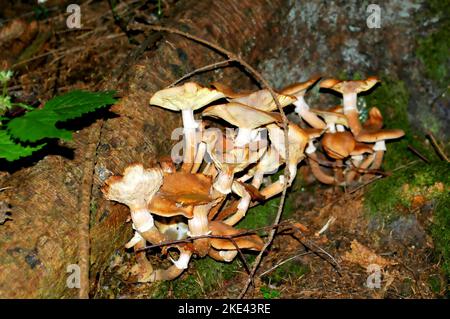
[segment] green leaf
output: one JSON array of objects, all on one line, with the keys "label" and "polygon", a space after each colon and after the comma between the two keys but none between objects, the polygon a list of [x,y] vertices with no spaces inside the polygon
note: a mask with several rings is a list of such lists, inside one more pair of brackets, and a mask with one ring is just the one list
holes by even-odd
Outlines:
[{"label": "green leaf", "polygon": [[9,161],[13,161],[23,157],[31,155],[35,151],[41,149],[46,143],[42,144],[35,147],[25,146],[18,144],[12,140],[5,130],[0,130],[0,158],[3,158]]},{"label": "green leaf", "polygon": [[109,105],[114,104],[116,101],[113,96],[115,92],[97,92],[73,91],[61,96],[56,97],[48,101],[42,109],[35,109],[26,113],[25,115],[13,119],[6,125],[12,136],[22,141],[33,142],[46,138],[58,138],[70,140],[72,136],[71,132],[63,129],[57,128],[56,125],[58,122],[62,122],[79,117],[86,113],[92,112],[99,108]]}]

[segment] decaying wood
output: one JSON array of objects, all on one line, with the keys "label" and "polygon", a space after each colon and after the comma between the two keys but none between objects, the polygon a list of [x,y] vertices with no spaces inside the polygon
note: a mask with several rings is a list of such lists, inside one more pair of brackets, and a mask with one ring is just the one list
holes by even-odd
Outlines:
[{"label": "decaying wood", "polygon": [[[90,286],[95,288],[95,278],[106,263],[114,249],[121,248],[130,235],[130,227],[126,222],[129,212],[125,206],[106,202],[102,197],[99,190],[105,179],[113,173],[121,172],[131,162],[141,162],[149,166],[160,156],[170,154],[170,145],[166,139],[180,123],[178,115],[147,105],[151,95],[192,70],[220,60],[220,55],[197,43],[172,35],[164,35],[153,50],[144,53],[128,71],[127,81],[107,88],[121,89],[122,100],[111,110],[117,115],[108,116],[101,128],[98,141],[91,142],[96,125],[89,125],[76,134],[73,141],[61,144],[55,154],[47,155],[37,162],[19,170],[11,169],[12,173],[3,183],[12,187],[0,193],[0,200],[9,201],[14,219],[0,226],[0,298],[26,297],[44,297],[55,298],[80,296],[79,290],[66,287],[67,267],[72,264],[85,265],[79,257],[79,252],[90,248]],[[257,5],[251,0],[231,0],[226,2],[208,1],[182,1],[169,24],[216,43],[240,56],[251,64],[267,55],[267,47],[261,44],[270,42],[276,22],[284,17],[284,1],[262,1]],[[227,68],[223,73],[227,79],[236,80],[245,78],[238,68]],[[79,234],[86,232],[86,224],[79,226],[83,216],[90,218],[90,243]],[[206,83],[219,79],[220,74],[208,73],[197,79]],[[82,187],[93,177],[92,194]],[[93,167],[94,175],[90,177],[86,175]],[[95,147],[94,157],[88,154]]]}]

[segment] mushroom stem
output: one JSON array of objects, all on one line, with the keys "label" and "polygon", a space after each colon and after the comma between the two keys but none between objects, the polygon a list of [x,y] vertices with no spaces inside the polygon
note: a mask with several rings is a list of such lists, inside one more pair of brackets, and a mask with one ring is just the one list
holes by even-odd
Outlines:
[{"label": "mushroom stem", "polygon": [[263,172],[259,172],[257,171],[253,177],[251,185],[255,187],[257,189],[259,189],[262,183],[264,177],[264,173]]},{"label": "mushroom stem", "polygon": [[138,242],[134,245],[134,248],[135,256],[137,263],[137,272],[136,276],[138,282],[148,282],[149,278],[151,278],[151,276],[153,272],[153,268],[146,256],[146,251],[137,251],[146,247],[146,242],[143,238]]},{"label": "mushroom stem", "polygon": [[353,166],[345,175],[345,183],[348,187],[351,184],[361,168],[362,168],[362,164],[364,163],[362,155],[351,156],[352,167]]},{"label": "mushroom stem", "polygon": [[172,280],[178,277],[184,270],[188,268],[188,264],[190,260],[192,254],[191,252],[178,247],[177,247],[180,251],[180,255],[179,259],[175,262],[172,258],[171,260],[175,264],[166,269],[158,269],[153,272],[148,281],[150,282],[163,281],[167,281]]},{"label": "mushroom stem", "polygon": [[201,142],[198,146],[197,152],[195,156],[194,164],[191,169],[191,173],[195,174],[196,173],[197,173],[200,168],[202,163],[203,163],[203,159],[206,152],[206,144],[203,142]]},{"label": "mushroom stem", "polygon": [[336,184],[336,180],[335,180],[334,176],[331,176],[322,171],[319,164],[317,154],[314,152],[310,152],[312,153],[308,153],[309,161],[308,159],[309,166],[310,164],[312,174],[316,177],[317,180],[325,184],[329,184],[332,185]]},{"label": "mushroom stem", "polygon": [[[211,204],[207,204],[205,205],[201,205],[194,207],[193,215],[192,219],[188,220],[189,232],[189,236],[193,237],[200,236],[208,235],[210,233],[208,225],[209,225],[208,214],[211,208]],[[199,256],[204,257],[208,253],[209,247],[209,238],[202,238],[194,241],[194,246]]]},{"label": "mushroom stem", "polygon": [[309,106],[306,102],[303,95],[299,95],[301,96],[297,96],[297,100],[292,103],[296,106],[295,111],[299,116],[301,118],[310,125],[315,128],[323,129],[326,127],[326,123],[321,120],[317,115],[310,111],[310,107]]},{"label": "mushroom stem", "polygon": [[228,225],[233,226],[236,224],[245,217],[245,215],[248,210],[251,201],[251,197],[249,193],[247,192],[242,198],[239,202],[238,206],[237,207],[237,212],[233,215],[225,220],[224,219],[224,223]]},{"label": "mushroom stem", "polygon": [[360,179],[357,177],[366,170],[373,162],[375,155],[376,154],[369,154],[369,156],[361,162],[361,163],[355,173],[355,175],[353,178],[353,180],[350,180],[350,175],[348,184],[352,182],[352,181],[356,179],[356,180]]},{"label": "mushroom stem", "polygon": [[283,190],[285,182],[284,176],[280,176],[278,181],[264,188],[260,193],[261,195],[265,197],[265,199],[268,199],[281,193]]},{"label": "mushroom stem", "polygon": [[182,171],[187,173],[191,171],[194,161],[195,157],[196,141],[196,133],[195,129],[189,128],[185,128],[184,131],[185,144],[184,147],[185,147],[183,155],[183,163],[181,168],[181,172]]},{"label": "mushroom stem", "polygon": [[385,141],[383,140],[381,141],[377,141],[374,146],[373,149],[375,152],[375,157],[373,162],[370,168],[375,170],[380,169],[386,149]]},{"label": "mushroom stem", "polygon": [[289,169],[289,179],[288,184],[289,186],[292,185],[293,182],[296,177],[297,173],[297,165],[298,165],[297,161],[290,161],[290,162],[287,166],[288,171]]},{"label": "mushroom stem", "polygon": [[168,240],[155,226],[153,217],[150,212],[146,209],[140,209],[138,210],[131,210],[131,217],[133,221],[133,224],[137,232],[146,240],[153,244],[157,244],[161,242]]},{"label": "mushroom stem", "polygon": [[247,144],[251,142],[255,137],[254,130],[250,128],[244,128],[242,127],[238,129],[238,131],[237,135],[235,139],[235,146],[238,147],[242,147]]},{"label": "mushroom stem", "polygon": [[347,117],[349,126],[354,136],[356,136],[361,132],[362,128],[359,118],[359,113],[357,107],[357,93],[347,93],[343,94],[343,107],[344,113]]},{"label": "mushroom stem", "polygon": [[225,195],[231,193],[231,189],[233,181],[234,175],[234,173],[232,169],[225,167],[219,172],[219,173],[213,185],[214,189]]},{"label": "mushroom stem", "polygon": [[340,160],[336,160],[336,164],[334,168],[333,168],[335,176],[335,180],[337,185],[340,185],[345,182],[345,178],[343,172],[343,167],[342,169],[343,163],[343,161],[339,159]]}]

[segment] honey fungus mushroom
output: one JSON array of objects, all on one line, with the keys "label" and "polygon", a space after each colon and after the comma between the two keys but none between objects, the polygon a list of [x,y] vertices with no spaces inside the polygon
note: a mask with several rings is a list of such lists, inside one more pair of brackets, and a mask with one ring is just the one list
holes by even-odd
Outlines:
[{"label": "honey fungus mushroom", "polygon": [[194,117],[194,111],[203,107],[214,101],[224,97],[224,94],[216,90],[203,87],[194,82],[188,82],[180,86],[161,90],[155,93],[150,100],[150,104],[174,111],[181,111],[184,131],[185,143],[186,146],[184,152],[183,165],[182,169],[187,172],[190,172],[194,161],[196,149],[196,130],[199,126]]},{"label": "honey fungus mushroom", "polygon": [[236,147],[241,147],[249,143],[256,138],[258,132],[256,129],[274,122],[281,122],[281,117],[279,113],[269,112],[254,108],[244,104],[236,102],[232,102],[227,104],[214,105],[209,107],[201,113],[202,115],[222,119],[239,128],[238,133],[234,141]]},{"label": "honey fungus mushroom", "polygon": [[359,118],[359,112],[357,108],[357,94],[366,91],[370,90],[380,80],[376,77],[369,77],[365,80],[353,80],[345,81],[334,79],[328,79],[324,80],[320,83],[320,87],[330,89],[337,92],[341,93],[343,96],[343,110],[348,119],[350,129],[355,136],[359,134],[362,128]]},{"label": "honey fungus mushroom", "polygon": [[[127,205],[130,209],[133,227],[136,231],[135,236],[125,247],[130,248],[134,246],[135,250],[145,246],[145,240],[155,245],[168,239],[159,231],[155,225],[153,216],[149,210],[148,205],[163,184],[163,174],[161,168],[144,169],[143,164],[135,164],[127,167],[124,171],[123,176],[115,176],[111,177],[106,181],[102,191],[107,199],[112,200]],[[184,257],[175,266],[165,270],[153,270],[153,268],[146,258],[144,252],[138,253],[138,264],[139,268],[137,279],[140,282],[144,282],[156,280],[169,280],[174,278],[180,274],[185,268],[178,268],[180,265],[184,267],[186,256],[191,252],[181,252],[180,257]]]},{"label": "honey fungus mushroom", "polygon": [[[220,221],[211,221],[210,226],[211,234],[215,236],[224,236],[225,238],[211,238],[211,247],[208,254],[212,258],[218,261],[231,262],[236,256],[238,252],[237,248],[244,250],[254,250],[258,251],[263,248],[264,244],[260,237],[254,234],[238,236],[246,231],[242,229],[236,229]],[[233,240],[226,238],[227,236],[232,236]]]},{"label": "honey fungus mushroom", "polygon": [[296,106],[295,111],[303,120],[314,128],[324,129],[326,125],[315,113],[311,112],[309,106],[305,100],[304,96],[305,96],[307,90],[315,84],[321,77],[314,77],[304,82],[301,82],[292,84],[282,89],[281,92],[283,94],[292,95],[296,97],[296,101],[292,102]]}]

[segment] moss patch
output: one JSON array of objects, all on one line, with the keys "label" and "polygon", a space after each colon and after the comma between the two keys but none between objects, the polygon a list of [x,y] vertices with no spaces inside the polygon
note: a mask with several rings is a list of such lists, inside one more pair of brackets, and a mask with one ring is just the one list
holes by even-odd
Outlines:
[{"label": "moss patch", "polygon": [[155,291],[153,298],[168,298],[171,292],[173,298],[185,298],[189,299],[206,297],[205,295],[221,286],[224,281],[229,280],[234,276],[236,272],[243,267],[242,263],[236,258],[232,263],[220,263],[208,257],[203,259],[193,260],[192,264],[193,268],[190,272],[173,281],[160,283],[160,285]]},{"label": "moss patch", "polygon": [[450,171],[450,164],[440,161],[427,165],[417,164],[393,173],[393,175],[382,179],[374,183],[369,187],[364,199],[365,211],[372,216],[380,216],[384,217],[389,221],[394,219],[404,212],[406,214],[416,207],[423,205],[426,202],[435,202],[436,211],[440,203],[448,200],[448,188],[450,184],[450,175],[446,172]]},{"label": "moss patch", "polygon": [[417,43],[416,53],[424,65],[426,74],[429,78],[437,82],[440,86],[444,86],[448,85],[449,77],[449,62],[450,42],[450,21],[448,18],[450,15],[450,2],[438,0],[431,0],[426,2],[426,3],[418,18],[420,24],[434,25],[433,30],[427,37],[420,38]]},{"label": "moss patch", "polygon": [[424,137],[418,134],[411,129],[410,123],[408,117],[408,105],[410,96],[405,83],[402,81],[385,75],[381,77],[382,81],[381,85],[376,87],[373,92],[363,97],[369,108],[375,106],[379,108],[383,116],[384,122],[384,127],[388,129],[401,129],[405,132],[405,136],[398,140],[392,141],[387,143],[387,151],[383,163],[383,168],[388,171],[392,170],[419,158],[408,149],[408,145],[410,145],[422,154],[428,154],[430,161],[438,158],[431,149],[425,146]]},{"label": "moss patch", "polygon": [[269,284],[278,285],[285,284],[285,283],[299,278],[310,272],[310,268],[306,265],[302,264],[297,260],[292,260],[282,265],[277,268],[272,272],[266,276],[263,277],[263,281]]}]

